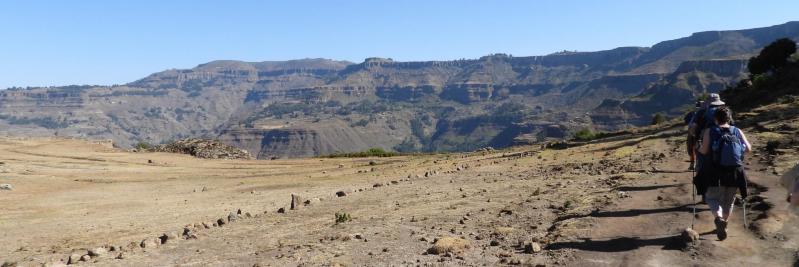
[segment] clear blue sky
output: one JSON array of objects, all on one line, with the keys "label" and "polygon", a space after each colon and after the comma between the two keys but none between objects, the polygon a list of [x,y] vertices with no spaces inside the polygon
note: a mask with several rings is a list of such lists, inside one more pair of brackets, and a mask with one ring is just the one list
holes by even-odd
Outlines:
[{"label": "clear blue sky", "polygon": [[595,51],[622,46],[650,46],[660,41],[682,37],[698,31],[739,29],[768,26],[798,20],[799,0],[773,1],[698,0],[682,1],[591,1],[450,1],[446,0],[358,1],[330,0],[308,1],[144,1],[64,1],[8,0],[0,2],[0,87],[81,84],[120,84],[130,82],[154,72],[172,68],[189,68],[215,59],[232,59],[250,61],[279,60],[320,57],[358,62],[370,56],[390,57],[401,61],[475,58],[492,53],[508,53],[518,56],[541,55],[563,50]]}]

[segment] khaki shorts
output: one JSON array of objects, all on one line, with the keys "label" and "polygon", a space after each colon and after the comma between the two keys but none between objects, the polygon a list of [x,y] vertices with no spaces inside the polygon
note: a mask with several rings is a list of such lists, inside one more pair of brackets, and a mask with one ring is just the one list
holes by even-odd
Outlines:
[{"label": "khaki shorts", "polygon": [[705,195],[706,201],[710,207],[711,211],[719,217],[723,214],[727,214],[731,213],[738,187],[726,187],[712,186],[714,187],[709,187]]}]

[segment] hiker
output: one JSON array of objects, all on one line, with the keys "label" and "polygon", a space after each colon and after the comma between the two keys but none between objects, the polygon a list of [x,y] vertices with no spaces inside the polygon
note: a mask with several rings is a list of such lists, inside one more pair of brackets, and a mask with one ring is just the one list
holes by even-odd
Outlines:
[{"label": "hiker", "polygon": [[[705,128],[709,128],[716,125],[716,123],[713,116],[716,110],[717,109],[726,105],[726,103],[722,101],[719,94],[713,93],[708,96],[707,101],[703,102],[702,108],[698,110],[694,116],[692,116],[692,120],[689,124],[689,133],[690,133],[697,137],[697,141],[701,141],[701,134]],[[733,125],[732,120],[729,124]]]},{"label": "hiker", "polygon": [[797,213],[799,216],[799,163],[792,168],[782,176],[782,184],[787,190],[787,200],[790,204],[790,209]]},{"label": "hiker", "polygon": [[689,170],[695,170],[696,152],[696,144],[697,144],[695,135],[690,131],[690,127],[691,123],[696,115],[705,103],[702,101],[697,101],[695,105],[695,109],[685,115],[684,120],[685,124],[689,126],[689,132],[687,136],[687,142],[686,142],[690,165],[689,166]]},{"label": "hiker", "polygon": [[726,226],[733,207],[736,192],[740,191],[742,198],[747,198],[747,179],[743,164],[745,153],[751,151],[751,146],[742,130],[730,125],[732,119],[728,107],[718,107],[714,112],[714,119],[716,125],[703,131],[703,140],[699,151],[708,161],[703,168],[707,168],[708,172],[702,177],[708,186],[705,197],[711,211],[715,217],[714,221],[716,228],[716,234],[720,241],[727,238]]},{"label": "hiker", "polygon": [[[717,125],[714,116],[715,110],[726,105],[721,99],[719,95],[715,93],[709,95],[708,99],[703,103],[703,107],[694,115],[689,127],[689,134],[693,134],[696,144],[695,146],[697,149],[703,145],[703,137],[704,130]],[[708,186],[704,181],[703,177],[709,175],[711,170],[705,166],[709,160],[707,156],[700,154],[694,154],[696,155],[694,183],[696,186],[697,194],[702,196],[702,202],[706,204],[705,197],[706,199],[705,193]]]}]

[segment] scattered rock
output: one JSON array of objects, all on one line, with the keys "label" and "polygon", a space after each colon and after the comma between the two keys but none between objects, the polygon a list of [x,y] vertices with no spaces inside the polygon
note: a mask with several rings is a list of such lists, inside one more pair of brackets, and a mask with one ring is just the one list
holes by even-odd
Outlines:
[{"label": "scattered rock", "polygon": [[69,264],[77,264],[79,260],[80,262],[81,255],[74,253],[70,255],[67,262]]},{"label": "scattered rock", "polygon": [[216,223],[218,226],[222,226],[226,224],[227,223],[225,218],[222,218],[218,219]]},{"label": "scattered rock", "polygon": [[524,251],[529,254],[536,253],[537,253],[543,250],[540,244],[536,242],[533,242],[525,244]]},{"label": "scattered rock", "polygon": [[336,191],[336,196],[339,197],[343,197],[347,196],[347,193],[343,191],[338,191],[337,193]]},{"label": "scattered rock", "polygon": [[369,160],[369,165],[372,166],[377,165],[377,162],[373,160],[371,160],[370,162]]},{"label": "scattered rock", "polygon": [[116,259],[124,259],[126,258],[126,254],[124,252],[120,252],[115,258]]},{"label": "scattered rock", "polygon": [[302,203],[301,197],[299,195],[295,194],[291,194],[291,200],[290,209],[292,210],[296,210],[300,208],[300,204]]},{"label": "scattered rock", "polygon": [[285,213],[285,208],[282,208],[282,207],[278,209],[277,212],[278,213]]},{"label": "scattered rock", "polygon": [[13,186],[10,184],[0,184],[0,190],[13,190]]},{"label": "scattered rock", "polygon": [[92,256],[93,257],[100,257],[105,255],[109,252],[108,251],[107,249],[102,247],[97,247],[99,248],[95,248],[88,250],[88,255]]},{"label": "scattered rock", "polygon": [[150,248],[157,247],[159,244],[160,246],[160,239],[156,238],[148,238],[141,241],[140,246],[142,248]]},{"label": "scattered rock", "polygon": [[239,217],[237,216],[241,213],[234,212],[230,212],[227,218],[230,223],[237,221]]},{"label": "scattered rock", "polygon": [[183,238],[187,238],[192,235],[193,235],[193,231],[188,227],[184,227],[182,235],[185,237]]},{"label": "scattered rock", "polygon": [[161,235],[158,239],[159,239],[161,244],[165,244],[168,242],[172,242],[178,239],[178,235],[173,232],[168,232],[170,233],[165,233]]},{"label": "scattered rock", "polygon": [[85,262],[91,260],[91,256],[89,255],[83,255],[82,257],[81,255],[80,261],[84,261]]},{"label": "scattered rock", "polygon": [[700,242],[700,235],[694,230],[690,228],[686,228],[682,233],[681,237],[686,246],[691,246],[696,244]]}]

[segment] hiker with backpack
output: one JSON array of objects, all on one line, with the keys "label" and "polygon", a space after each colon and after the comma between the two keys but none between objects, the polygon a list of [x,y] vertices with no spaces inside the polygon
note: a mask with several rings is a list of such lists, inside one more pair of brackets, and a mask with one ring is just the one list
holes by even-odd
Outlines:
[{"label": "hiker with backpack", "polygon": [[[704,103],[702,108],[694,115],[689,127],[689,134],[694,136],[697,150],[702,146],[705,129],[711,128],[717,125],[714,116],[715,112],[717,109],[726,105],[717,93],[712,93]],[[708,185],[703,178],[708,175],[712,175],[708,162],[710,161],[708,157],[700,153],[696,154],[696,161],[689,169],[693,168],[696,170],[693,183],[696,187],[696,194],[701,195],[702,197],[702,202],[705,202],[705,195]]]},{"label": "hiker with backpack", "polygon": [[[686,146],[687,144],[687,151],[689,155],[689,160],[690,164],[689,166],[689,170],[695,170],[696,154],[696,136],[690,131],[688,132]],[[685,124],[691,127],[691,123],[704,104],[704,101],[697,101],[695,105],[695,110],[688,113],[684,116],[684,120]]]},{"label": "hiker with backpack", "polygon": [[706,175],[702,176],[703,182],[708,186],[705,195],[706,200],[715,218],[716,234],[720,241],[727,238],[726,226],[732,210],[736,192],[740,191],[742,198],[746,198],[748,194],[747,189],[747,179],[743,164],[745,153],[751,151],[751,145],[743,132],[730,124],[732,120],[730,109],[726,107],[718,107],[713,111],[714,120],[716,125],[703,130],[701,146],[699,152],[709,161],[704,164],[703,168],[707,168]]}]

